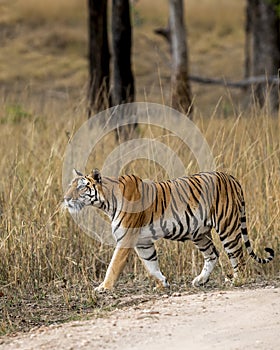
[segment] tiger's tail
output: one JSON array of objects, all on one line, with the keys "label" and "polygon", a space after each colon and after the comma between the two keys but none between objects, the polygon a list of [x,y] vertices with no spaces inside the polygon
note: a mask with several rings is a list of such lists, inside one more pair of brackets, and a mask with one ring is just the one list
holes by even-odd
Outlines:
[{"label": "tiger's tail", "polygon": [[270,255],[266,258],[261,258],[257,256],[252,247],[249,239],[248,234],[246,223],[245,203],[246,202],[242,201],[241,216],[241,231],[245,246],[250,256],[254,259],[260,264],[264,264],[268,263],[273,260],[274,256],[274,250],[271,248],[267,248],[267,246],[264,250]]}]

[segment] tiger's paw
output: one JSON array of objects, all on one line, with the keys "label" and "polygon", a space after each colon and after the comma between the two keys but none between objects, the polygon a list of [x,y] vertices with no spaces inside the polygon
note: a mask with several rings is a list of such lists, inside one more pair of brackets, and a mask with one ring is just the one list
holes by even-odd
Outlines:
[{"label": "tiger's paw", "polygon": [[199,276],[201,275],[198,276],[195,278],[194,279],[192,282],[192,286],[197,288],[202,287],[209,281],[209,277],[205,278],[204,276]]},{"label": "tiger's paw", "polygon": [[158,281],[157,280],[156,285],[153,289],[156,291],[163,291],[171,288],[170,287],[170,286],[167,280],[166,279],[163,281]]},{"label": "tiger's paw", "polygon": [[110,291],[114,288],[107,285],[103,282],[99,285],[99,286],[94,289],[95,292],[102,293],[109,291]]}]

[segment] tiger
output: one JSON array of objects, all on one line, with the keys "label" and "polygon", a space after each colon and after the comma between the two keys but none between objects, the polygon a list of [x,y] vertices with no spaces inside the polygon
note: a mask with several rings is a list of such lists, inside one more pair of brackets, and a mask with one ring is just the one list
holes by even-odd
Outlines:
[{"label": "tiger", "polygon": [[116,242],[116,246],[102,283],[95,290],[100,291],[113,289],[128,259],[130,252],[134,249],[143,263],[149,275],[155,279],[158,288],[169,288],[170,285],[160,269],[154,242],[161,238],[183,242],[188,240],[192,241],[202,254],[204,258],[204,264],[200,274],[193,279],[192,286],[197,287],[206,285],[220,255],[213,242],[211,230],[215,230],[219,237],[230,261],[233,271],[233,280],[238,279],[245,266],[245,261],[243,249],[243,241],[249,255],[260,264],[265,264],[274,259],[274,250],[270,248],[264,248],[269,255],[265,258],[261,258],[256,255],[249,240],[246,223],[245,203],[242,187],[236,178],[224,172],[203,172],[170,180],[159,182],[143,179],[133,174],[116,177],[103,176],[98,169],[94,169],[87,176],[74,169],[74,178],[64,196],[64,204],[70,213],[77,213],[86,206],[91,206],[101,209],[110,219],[113,236]]}]

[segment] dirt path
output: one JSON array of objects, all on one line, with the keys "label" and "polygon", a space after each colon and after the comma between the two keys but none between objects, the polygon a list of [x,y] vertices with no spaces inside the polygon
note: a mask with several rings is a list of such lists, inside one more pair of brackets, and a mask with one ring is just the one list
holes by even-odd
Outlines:
[{"label": "dirt path", "polygon": [[121,310],[114,311],[109,317],[80,322],[73,322],[59,326],[45,328],[14,338],[5,338],[0,341],[0,349],[6,350],[11,349],[42,349],[46,350],[55,349],[106,349],[139,350],[145,348],[145,350],[196,349],[260,349],[264,350],[279,349],[280,319],[280,288],[269,287],[264,289],[244,290],[239,289],[226,292],[217,292],[186,295],[161,296],[158,300],[149,302]]}]

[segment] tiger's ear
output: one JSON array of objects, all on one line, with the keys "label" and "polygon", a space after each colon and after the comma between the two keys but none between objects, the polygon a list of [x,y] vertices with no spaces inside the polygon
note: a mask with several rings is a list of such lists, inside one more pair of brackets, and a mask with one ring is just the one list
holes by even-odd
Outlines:
[{"label": "tiger's ear", "polygon": [[83,176],[83,174],[79,171],[74,168],[73,171],[73,175],[76,176]]},{"label": "tiger's ear", "polygon": [[95,181],[100,184],[102,183],[101,174],[99,170],[98,169],[94,169],[92,172],[92,176]]}]

